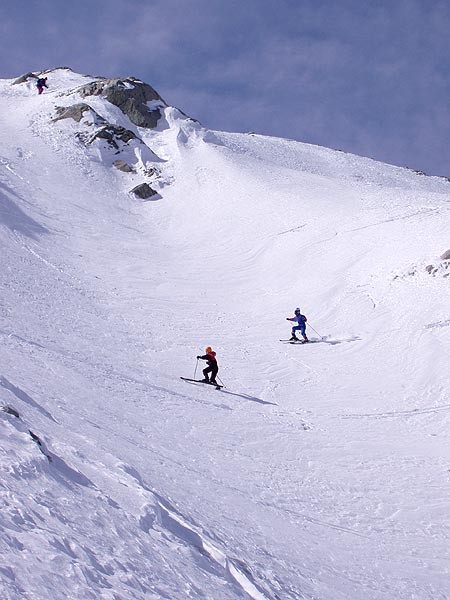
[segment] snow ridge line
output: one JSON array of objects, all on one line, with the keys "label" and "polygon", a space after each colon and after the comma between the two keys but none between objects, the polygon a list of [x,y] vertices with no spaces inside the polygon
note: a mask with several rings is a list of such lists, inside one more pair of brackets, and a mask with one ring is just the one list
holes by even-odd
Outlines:
[{"label": "snow ridge line", "polygon": [[43,440],[29,428],[22,418],[20,414],[15,408],[8,405],[0,405],[0,411],[9,415],[14,419],[9,419],[11,424],[21,433],[28,434],[38,447],[41,452],[52,466],[57,469],[58,473],[68,480],[75,484],[96,489],[96,485],[82,473],[71,467],[61,458],[49,450]]},{"label": "snow ridge line", "polygon": [[157,507],[159,508],[161,524],[174,535],[180,539],[185,543],[192,546],[218,564],[232,580],[239,585],[246,594],[253,600],[268,600],[268,598],[256,585],[246,565],[240,561],[229,557],[209,540],[208,540],[183,518],[174,508],[169,506],[167,501],[157,496]]},{"label": "snow ridge line", "polygon": [[256,583],[248,566],[241,560],[230,557],[209,539],[205,535],[198,527],[192,524],[167,500],[144,483],[139,473],[131,466],[122,464],[121,468],[130,476],[147,492],[154,497],[158,520],[160,525],[184,544],[194,549],[210,559],[215,565],[220,567],[224,578],[231,581],[236,585],[252,600],[270,600],[279,596],[268,595],[267,591],[261,589],[261,585]]},{"label": "snow ridge line", "polygon": [[[2,375],[0,375],[0,387],[5,389],[12,393],[16,398],[38,410],[42,414],[49,419],[55,423],[57,423],[56,419],[52,415],[52,414],[43,407],[21,388],[15,385]],[[4,333],[1,330],[0,333]]]}]

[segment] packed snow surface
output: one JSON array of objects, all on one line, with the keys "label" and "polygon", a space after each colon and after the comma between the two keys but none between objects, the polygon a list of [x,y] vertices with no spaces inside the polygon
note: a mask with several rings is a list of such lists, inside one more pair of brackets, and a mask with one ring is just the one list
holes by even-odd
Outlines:
[{"label": "packed snow surface", "polygon": [[[441,600],[450,598],[450,412],[448,359],[450,332],[448,263],[438,258],[450,248],[450,182],[343,153],[283,139],[209,131],[169,106],[155,130],[142,130],[102,97],[78,98],[76,88],[94,79],[61,69],[48,73],[50,89],[38,97],[32,80],[16,86],[8,79],[0,83],[0,283],[1,526],[0,587],[2,599],[103,600],[229,600]],[[114,153],[103,146],[96,156],[75,136],[76,121],[53,121],[56,107],[85,102],[104,118],[136,133],[158,170],[158,200],[144,202],[127,192],[143,181],[144,163],[131,174],[113,168]],[[195,359],[210,344],[217,353],[224,389],[182,381],[179,376],[200,378],[204,363]],[[292,345],[278,340],[290,338],[290,318],[297,305],[308,318],[310,345]]]}]

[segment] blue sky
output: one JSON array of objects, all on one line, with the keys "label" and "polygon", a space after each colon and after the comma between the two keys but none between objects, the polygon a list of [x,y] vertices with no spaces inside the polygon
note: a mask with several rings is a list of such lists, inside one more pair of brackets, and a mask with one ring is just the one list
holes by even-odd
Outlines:
[{"label": "blue sky", "polygon": [[28,71],[63,66],[94,75],[115,76],[134,75],[151,84],[168,101],[210,128],[234,131],[249,131],[290,138],[348,151],[433,174],[450,176],[450,0],[79,0],[72,2],[61,0],[3,0],[0,9],[0,30],[2,41],[0,77],[14,77]]}]

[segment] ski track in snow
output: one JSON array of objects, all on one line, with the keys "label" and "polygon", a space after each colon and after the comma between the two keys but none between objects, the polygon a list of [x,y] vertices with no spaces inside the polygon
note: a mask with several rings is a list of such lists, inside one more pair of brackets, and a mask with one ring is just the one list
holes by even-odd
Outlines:
[{"label": "ski track in snow", "polygon": [[[76,600],[247,599],[255,600],[432,600],[449,598],[448,502],[449,474],[448,278],[430,276],[425,268],[448,248],[448,183],[366,159],[292,141],[255,135],[210,132],[169,106],[156,130],[140,129],[101,96],[81,98],[74,90],[91,79],[61,68],[50,73],[51,88],[38,98],[31,82],[14,87],[9,80],[0,83],[0,123],[4,134],[0,151],[0,240],[2,245],[0,323],[2,354],[0,385],[1,593],[5,600],[48,598]],[[122,173],[110,166],[117,155],[105,146],[85,146],[74,137],[84,126],[68,120],[51,123],[56,107],[83,101],[135,134],[164,162],[157,162],[161,200],[146,203],[130,196],[129,190],[142,181],[142,173]],[[187,384],[178,377],[193,377],[196,356],[210,343],[218,352],[223,390]],[[309,318],[313,343],[298,347],[277,341],[289,336],[291,325],[285,319],[298,304]]]}]

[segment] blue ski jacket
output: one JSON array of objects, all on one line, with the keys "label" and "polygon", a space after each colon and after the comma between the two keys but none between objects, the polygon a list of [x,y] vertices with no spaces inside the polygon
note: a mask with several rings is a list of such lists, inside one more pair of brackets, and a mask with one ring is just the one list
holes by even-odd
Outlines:
[{"label": "blue ski jacket", "polygon": [[307,319],[305,315],[299,314],[301,315],[297,315],[292,318],[288,318],[287,320],[292,321],[296,321],[299,325],[303,325],[306,323]]}]

